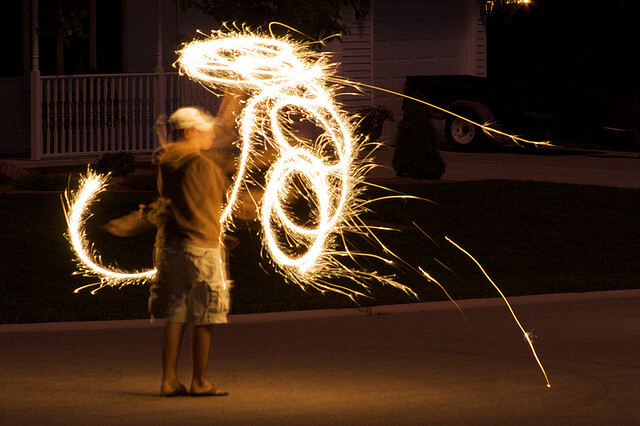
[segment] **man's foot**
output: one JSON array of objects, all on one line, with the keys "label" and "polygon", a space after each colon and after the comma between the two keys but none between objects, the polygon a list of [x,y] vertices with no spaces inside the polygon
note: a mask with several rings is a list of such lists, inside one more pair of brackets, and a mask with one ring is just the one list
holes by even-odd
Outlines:
[{"label": "man's foot", "polygon": [[189,395],[189,393],[184,385],[180,384],[178,384],[178,386],[172,388],[166,387],[165,389],[164,385],[161,389],[161,395],[164,396],[168,397],[183,396]]},{"label": "man's foot", "polygon": [[210,397],[225,396],[229,395],[229,393],[216,388],[212,386],[209,390],[196,392],[192,391],[188,394],[191,396],[202,397]]}]

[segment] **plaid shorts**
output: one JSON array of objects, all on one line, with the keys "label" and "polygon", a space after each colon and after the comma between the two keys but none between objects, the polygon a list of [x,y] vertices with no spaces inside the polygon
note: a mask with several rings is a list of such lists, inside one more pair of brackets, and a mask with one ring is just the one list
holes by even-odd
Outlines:
[{"label": "plaid shorts", "polygon": [[226,269],[224,255],[224,249],[205,248],[184,244],[167,247],[156,247],[154,253],[154,262],[158,271],[155,279],[150,286],[149,309],[152,318],[167,318],[172,322],[186,323],[193,325],[201,325],[227,323],[227,317],[230,307],[230,291],[231,283],[226,278]]}]

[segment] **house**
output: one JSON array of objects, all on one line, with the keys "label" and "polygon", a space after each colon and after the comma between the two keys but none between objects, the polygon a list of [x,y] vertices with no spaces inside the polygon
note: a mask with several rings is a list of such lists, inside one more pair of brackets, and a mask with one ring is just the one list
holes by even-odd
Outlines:
[{"label": "house", "polygon": [[[179,105],[198,104],[215,111],[218,99],[184,77],[179,77],[172,66],[178,45],[197,36],[198,28],[206,33],[214,26],[206,16],[195,10],[182,11],[174,0],[7,0],[4,4],[6,26],[2,28],[4,39],[11,41],[6,53],[6,65],[0,72],[0,156],[23,159],[32,165],[43,165],[63,161],[84,161],[96,158],[104,152],[128,151],[139,154],[149,154],[156,145],[152,129],[158,115],[173,110]],[[350,31],[328,46],[340,63],[338,73],[347,79],[399,93],[407,75],[467,74],[486,76],[485,22],[480,13],[484,0],[356,0],[343,12],[343,21]],[[403,98],[394,94],[366,87],[361,96],[346,96],[341,100],[349,112],[355,113],[366,105],[386,105],[399,117]],[[386,128],[383,138],[392,140],[396,129],[391,125]]]}]

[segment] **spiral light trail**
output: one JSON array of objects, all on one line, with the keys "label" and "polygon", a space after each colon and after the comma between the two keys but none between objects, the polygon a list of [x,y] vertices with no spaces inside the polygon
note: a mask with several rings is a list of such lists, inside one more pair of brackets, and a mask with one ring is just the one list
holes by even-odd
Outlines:
[{"label": "spiral light trail", "polygon": [[[256,170],[254,164],[261,150],[275,151],[277,155],[266,174],[259,215],[262,226],[262,239],[269,258],[286,279],[305,288],[309,286],[322,291],[329,290],[353,296],[362,292],[332,283],[336,277],[347,277],[366,289],[365,281],[370,278],[382,281],[414,295],[408,287],[374,273],[357,273],[344,266],[340,259],[355,255],[337,248],[337,237],[358,229],[356,216],[362,207],[357,198],[358,189],[368,168],[355,162],[361,142],[355,139],[352,122],[341,110],[335,100],[335,86],[329,85],[334,69],[326,54],[315,51],[308,44],[298,43],[289,39],[257,34],[245,30],[241,32],[229,31],[213,31],[210,36],[190,43],[179,52],[178,65],[180,72],[215,93],[240,89],[249,96],[238,120],[241,152],[234,180],[221,220],[225,228],[231,225],[234,209],[239,207],[240,195]],[[307,221],[298,217],[288,201],[301,196],[309,207]],[[304,133],[304,124],[317,132],[311,135]],[[301,195],[300,183],[306,188]]]}]

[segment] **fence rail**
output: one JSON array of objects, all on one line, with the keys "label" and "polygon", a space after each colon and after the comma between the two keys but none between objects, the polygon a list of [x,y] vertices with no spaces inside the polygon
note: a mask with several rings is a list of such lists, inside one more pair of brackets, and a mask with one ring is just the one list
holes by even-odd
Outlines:
[{"label": "fence rail", "polygon": [[177,73],[159,74],[144,74],[85,75],[67,76],[41,76],[41,143],[38,149],[38,158],[58,158],[83,155],[96,156],[106,152],[128,151],[135,153],[150,153],[158,146],[153,130],[157,117],[181,106],[198,105],[214,112],[218,106],[218,98],[185,77],[180,77]]}]

